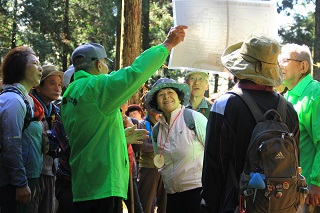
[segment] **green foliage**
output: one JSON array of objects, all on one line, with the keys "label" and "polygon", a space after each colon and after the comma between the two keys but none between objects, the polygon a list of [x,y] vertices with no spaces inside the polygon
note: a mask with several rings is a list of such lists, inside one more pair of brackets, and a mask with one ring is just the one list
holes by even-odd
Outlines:
[{"label": "green foliage", "polygon": [[315,31],[314,12],[309,12],[306,17],[300,14],[299,11],[296,11],[294,6],[297,5],[303,6],[305,9],[303,10],[307,10],[306,7],[309,4],[313,4],[312,0],[284,0],[278,3],[278,12],[283,13],[289,16],[293,17],[293,21],[291,24],[281,27],[278,32],[280,37],[282,38],[282,43],[292,43],[303,44],[307,45],[312,49],[313,49],[315,38]]},{"label": "green foliage", "polygon": [[[315,27],[320,25],[319,20],[319,10],[314,11],[310,12],[304,17],[301,13],[306,10],[306,6],[311,5],[315,6],[320,4],[320,0],[282,0],[278,6],[278,12],[282,12],[289,16],[293,13],[294,22],[289,26],[284,26],[279,30],[279,34],[282,38],[284,43],[292,43],[303,44],[308,45],[313,53],[314,61],[316,62],[320,60],[319,42],[319,27],[315,28]],[[319,68],[315,67],[314,72],[314,78],[320,81],[320,77]],[[305,9],[299,9],[299,11],[296,11],[294,5],[299,4],[305,7]]]},{"label": "green foliage", "polygon": [[14,2],[13,1],[5,0],[0,0],[0,62],[1,62],[4,55],[10,50],[11,46],[11,42],[12,28],[14,20],[13,19],[13,15],[12,11],[13,11]]},{"label": "green foliage", "polygon": [[70,30],[72,33],[71,37],[73,38],[71,42],[72,42],[74,48],[80,44],[86,42],[96,42],[101,44],[106,47],[107,52],[111,52],[111,58],[114,58],[115,38],[118,20],[116,20],[115,11],[117,11],[117,7],[116,2],[112,1],[94,0],[70,0],[70,8],[74,8],[70,12]]},{"label": "green foliage", "polygon": [[279,13],[284,12],[287,16],[291,16],[293,14],[298,13],[298,11],[294,11],[294,6],[296,5],[300,5],[305,6],[309,4],[315,4],[315,1],[317,0],[283,0],[281,1],[277,1],[277,12]]},{"label": "green foliage", "polygon": [[295,14],[294,17],[294,21],[291,25],[285,26],[279,29],[279,34],[283,40],[282,43],[291,43],[304,44],[310,47],[310,49],[313,49],[314,41],[315,37],[313,36],[315,35],[314,28],[314,13],[310,12],[307,17],[305,17],[299,14]]},{"label": "green foliage", "polygon": [[[16,13],[8,8],[13,8],[14,0],[0,0],[0,17],[1,25],[0,32],[1,44],[0,53],[2,58],[11,47],[12,25],[14,22],[13,18],[16,14],[18,22],[18,29],[16,39],[16,45],[29,45],[35,50],[42,64],[48,62],[55,64],[62,69],[62,65],[63,57],[68,57],[68,62],[73,49],[83,42],[98,42],[105,46],[108,52],[112,53],[110,57],[112,58],[115,52],[115,37],[117,22],[115,15],[116,7],[116,2],[112,1],[96,0],[21,0]],[[69,4],[69,9],[66,14],[66,8],[68,2]],[[69,56],[63,55],[66,50]]]},{"label": "green foliage", "polygon": [[[284,0],[282,1],[278,1],[277,4],[277,11],[278,13],[283,12],[285,12],[287,16],[290,16],[291,15],[290,12],[293,8],[294,4],[293,5],[293,0]],[[294,0],[295,2],[298,0]]]},{"label": "green foliage", "polygon": [[24,45],[25,44],[30,45],[36,52],[39,57],[40,62],[43,64],[49,62],[61,67],[61,56],[60,49],[63,44],[61,37],[61,33],[63,32],[63,17],[64,1],[60,0],[55,1],[53,0],[25,0],[24,9],[22,14],[21,19],[25,28],[20,35]]},{"label": "green foliage", "polygon": [[172,5],[170,4],[164,4],[162,5],[157,2],[152,2],[150,6],[150,30],[149,34],[151,42],[151,46],[156,45],[163,42],[166,37],[167,33],[169,30],[173,25],[173,18],[171,13],[172,9]]},{"label": "green foliage", "polygon": [[[74,48],[84,42],[97,42],[102,44],[106,48],[108,55],[111,59],[115,58],[116,52],[116,45],[117,31],[120,21],[119,15],[121,0],[105,1],[107,0],[0,0],[0,59],[4,56],[12,46],[12,39],[15,34],[15,45],[30,45],[36,52],[40,59],[41,63],[50,62],[56,65],[62,69],[66,69],[69,66],[70,56]],[[294,11],[294,6],[297,4],[305,5],[313,2],[310,0],[284,0],[278,2],[278,11],[294,17],[294,22],[289,26],[284,26],[278,31],[284,43],[291,42],[303,44],[313,47],[314,35],[314,14],[310,13],[307,17],[302,16],[298,11]],[[152,1],[147,0],[150,4],[149,19],[150,20],[149,29],[150,46],[156,45],[164,41],[168,31],[173,26],[172,9],[171,1],[158,0]],[[164,77],[164,76],[176,79],[184,77],[180,70],[168,70],[165,64],[153,78]],[[14,23],[18,26],[18,30],[14,32]]]},{"label": "green foliage", "polygon": [[[149,34],[151,42],[150,44],[151,46],[156,45],[161,43],[165,40],[166,36],[170,29],[174,24],[173,22],[172,11],[172,4],[157,2],[153,1],[150,5],[150,30]],[[182,74],[181,70],[170,70],[165,66],[163,66],[150,80],[149,85],[151,85],[156,82],[157,79],[161,77],[166,77],[176,79],[183,78],[184,74]],[[169,58],[168,60],[167,58],[167,64],[168,62]]]}]

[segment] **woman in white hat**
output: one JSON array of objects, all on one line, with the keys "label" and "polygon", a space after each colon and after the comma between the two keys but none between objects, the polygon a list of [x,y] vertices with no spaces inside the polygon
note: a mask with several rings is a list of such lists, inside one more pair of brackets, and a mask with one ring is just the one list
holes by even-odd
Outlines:
[{"label": "woman in white hat", "polygon": [[184,104],[188,103],[190,95],[190,90],[187,84],[178,83],[172,79],[164,78],[160,78],[153,86],[151,90],[147,93],[145,105],[147,109],[156,113],[161,113],[162,116],[158,123],[159,127],[157,138],[157,143],[155,147],[155,157],[154,161],[163,179],[165,189],[167,193],[167,204],[166,213],[188,212],[192,213],[200,211],[200,194],[202,187],[201,180],[204,148],[205,136],[207,120],[205,116],[198,112],[191,110],[191,114],[193,119],[195,128],[192,130],[187,127],[185,120],[185,110],[191,109],[185,109]]}]

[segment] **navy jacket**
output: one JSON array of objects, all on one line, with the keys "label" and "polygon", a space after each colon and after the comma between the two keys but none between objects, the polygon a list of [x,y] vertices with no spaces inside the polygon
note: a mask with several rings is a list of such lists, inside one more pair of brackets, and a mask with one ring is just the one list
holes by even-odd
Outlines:
[{"label": "navy jacket", "polygon": [[[231,160],[238,182],[244,166],[247,148],[250,141],[251,135],[256,123],[253,116],[248,107],[242,99],[235,95],[227,93],[218,98],[213,104],[209,117],[207,127],[205,152],[202,178],[203,190],[201,194],[202,198],[201,205],[202,212],[226,213],[228,212],[233,213],[238,203],[238,192],[235,188],[229,169],[229,165]],[[263,113],[270,109],[276,109],[278,104],[279,98],[278,94],[272,91],[272,87],[267,87],[250,83],[251,84],[240,84],[239,86],[247,91],[254,99]],[[291,103],[287,102],[287,114],[286,123],[290,131],[295,134],[296,143],[299,143],[299,124],[297,115]]]}]

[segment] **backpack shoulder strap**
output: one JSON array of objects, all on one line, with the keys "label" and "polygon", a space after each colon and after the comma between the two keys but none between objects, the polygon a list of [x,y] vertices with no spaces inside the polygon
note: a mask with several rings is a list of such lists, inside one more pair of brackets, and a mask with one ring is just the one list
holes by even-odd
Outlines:
[{"label": "backpack shoulder strap", "polygon": [[[183,114],[185,122],[188,128],[196,133],[195,128],[195,123],[194,119],[192,115],[192,109],[185,108]],[[155,124],[152,130],[153,139],[155,143],[157,142],[157,138],[159,131],[159,122]]]},{"label": "backpack shoulder strap", "polygon": [[140,123],[137,119],[133,118],[130,117],[131,120],[133,124],[137,126],[137,129],[140,129]]},{"label": "backpack shoulder strap", "polygon": [[28,100],[27,99],[19,90],[13,87],[12,87],[5,89],[0,92],[0,95],[7,92],[12,92],[17,94],[21,96],[22,100],[23,99],[26,106],[26,115],[24,119],[24,122],[22,131],[24,131],[29,125],[32,119],[32,110]]},{"label": "backpack shoulder strap", "polygon": [[[227,92],[228,93],[234,94],[239,96],[246,104],[248,106],[254,117],[256,122],[257,123],[262,120],[264,116],[260,109],[257,105],[253,98],[251,97],[249,93],[239,88],[238,88],[231,91]],[[231,160],[229,160],[229,167],[231,175],[232,180],[236,189],[238,190],[240,189],[235,172],[235,170],[232,164]]]},{"label": "backpack shoulder strap", "polygon": [[154,126],[152,130],[152,134],[153,140],[156,144],[157,143],[157,139],[159,131],[160,125],[158,121]]},{"label": "backpack shoulder strap", "polygon": [[160,126],[160,122],[157,122],[152,129],[152,133],[153,143],[154,153],[157,154],[158,154],[157,138],[158,136]]},{"label": "backpack shoulder strap", "polygon": [[[237,89],[235,89],[227,93],[232,93],[237,95],[239,96],[243,99],[250,109],[255,118],[256,122],[260,121],[262,120],[264,116],[254,100],[249,93],[239,88]],[[286,100],[282,95],[278,94],[279,98],[278,107],[277,105],[277,110],[276,110],[280,115],[282,122],[285,123],[286,119]]]},{"label": "backpack shoulder strap", "polygon": [[249,93],[244,90],[240,89],[235,89],[227,93],[232,93],[237,95],[241,98],[242,98],[245,103],[246,103],[253,115],[257,123],[258,122],[262,120],[263,120],[263,114],[252,97],[251,97]]},{"label": "backpack shoulder strap", "polygon": [[186,108],[185,107],[183,114],[185,122],[188,128],[196,133],[195,128],[195,123],[194,119],[192,115],[192,109]]},{"label": "backpack shoulder strap", "polygon": [[282,95],[278,94],[279,98],[279,102],[278,104],[277,111],[280,115],[283,123],[287,122],[286,121],[286,109],[287,105],[286,100]]},{"label": "backpack shoulder strap", "polygon": [[150,133],[149,134],[150,139],[152,136],[152,132],[151,123],[149,121],[145,120],[144,121],[145,126],[146,130]]}]

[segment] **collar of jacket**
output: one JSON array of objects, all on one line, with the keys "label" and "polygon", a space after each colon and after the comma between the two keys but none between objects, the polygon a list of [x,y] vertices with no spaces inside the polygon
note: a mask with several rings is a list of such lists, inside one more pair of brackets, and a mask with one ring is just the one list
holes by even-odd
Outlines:
[{"label": "collar of jacket", "polygon": [[313,79],[311,75],[312,74],[308,74],[308,75],[302,78],[296,85],[293,89],[289,91],[291,93],[297,96],[301,96],[304,91],[308,85]]},{"label": "collar of jacket", "polygon": [[245,89],[254,90],[258,90],[269,91],[271,91],[269,92],[274,91],[272,86],[268,86],[257,84],[253,82],[249,81],[242,81],[238,83],[238,88]]}]

